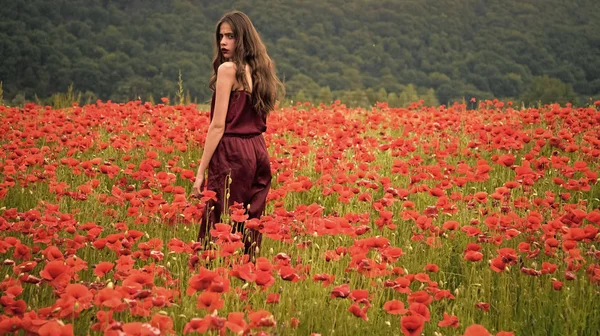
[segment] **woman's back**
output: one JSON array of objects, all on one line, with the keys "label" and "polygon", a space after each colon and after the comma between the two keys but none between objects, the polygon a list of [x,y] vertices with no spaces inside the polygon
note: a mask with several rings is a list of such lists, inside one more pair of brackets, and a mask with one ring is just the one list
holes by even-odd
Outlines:
[{"label": "woman's back", "polygon": [[[252,101],[251,93],[243,90],[235,90],[230,93],[228,112],[227,110],[224,136],[251,136],[258,135],[266,131],[266,116],[262,116],[256,112],[253,106]],[[214,113],[215,94],[213,93],[210,116],[211,121]]]}]

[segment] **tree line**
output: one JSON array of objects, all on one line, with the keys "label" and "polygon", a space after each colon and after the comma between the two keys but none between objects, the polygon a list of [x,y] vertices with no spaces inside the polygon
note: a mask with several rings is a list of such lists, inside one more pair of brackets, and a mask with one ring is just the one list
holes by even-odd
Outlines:
[{"label": "tree line", "polygon": [[132,0],[30,0],[6,2],[0,7],[0,74],[5,104],[36,100],[49,103],[71,86],[83,101],[107,100],[124,101],[135,99],[153,101],[163,97],[174,98],[183,86],[187,101],[206,102],[211,96],[207,84],[210,75],[215,24],[224,13],[232,9],[241,10],[248,14],[265,42],[288,92],[286,100],[293,101],[329,102],[337,98],[351,105],[364,106],[384,99],[394,106],[404,106],[412,99],[422,99],[430,105],[475,97],[479,100],[497,98],[532,104],[555,101],[584,104],[600,98],[600,14],[594,1],[585,0],[570,2],[551,0],[537,2],[517,0],[330,0],[280,1]]}]

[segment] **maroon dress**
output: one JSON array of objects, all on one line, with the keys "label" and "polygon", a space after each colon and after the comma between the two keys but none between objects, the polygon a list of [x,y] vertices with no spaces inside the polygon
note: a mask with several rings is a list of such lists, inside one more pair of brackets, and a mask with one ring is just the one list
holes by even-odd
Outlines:
[{"label": "maroon dress", "polygon": [[[251,94],[247,91],[232,91],[230,97],[223,137],[217,146],[208,167],[207,189],[216,192],[217,201],[209,201],[201,223],[198,240],[206,243],[210,235],[210,230],[215,223],[221,223],[221,214],[228,209],[234,202],[243,203],[250,219],[260,217],[263,213],[272,178],[269,157],[262,133],[266,131],[266,117],[258,114],[251,103]],[[262,234],[254,230],[245,230],[241,227],[235,229],[244,231],[244,253],[253,256],[256,247],[260,247]],[[211,122],[214,114],[215,97],[213,92],[210,116]],[[225,206],[226,186],[229,186],[229,198]],[[228,177],[232,179],[228,184]]]}]

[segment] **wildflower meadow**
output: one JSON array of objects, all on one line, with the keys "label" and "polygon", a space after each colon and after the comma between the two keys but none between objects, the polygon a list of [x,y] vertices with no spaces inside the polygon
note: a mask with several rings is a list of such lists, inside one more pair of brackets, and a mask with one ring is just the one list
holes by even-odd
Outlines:
[{"label": "wildflower meadow", "polygon": [[[392,108],[381,102],[369,109],[349,107],[336,100],[332,105],[301,103],[272,111],[265,136],[274,177],[263,218],[248,220],[243,205],[236,204],[211,231],[210,249],[195,241],[206,201],[215,196],[206,191],[200,199],[189,197],[210,120],[205,106],[173,104],[164,98],[161,104],[101,102],[59,109],[30,103],[20,108],[0,106],[0,335],[361,335],[596,335],[600,330],[600,187],[597,182],[600,151],[600,103],[586,107],[552,104],[531,108],[517,107],[508,102],[488,100],[429,107],[417,101],[406,108]],[[242,234],[231,229],[240,223],[263,232],[263,241],[256,263],[243,256]]]}]

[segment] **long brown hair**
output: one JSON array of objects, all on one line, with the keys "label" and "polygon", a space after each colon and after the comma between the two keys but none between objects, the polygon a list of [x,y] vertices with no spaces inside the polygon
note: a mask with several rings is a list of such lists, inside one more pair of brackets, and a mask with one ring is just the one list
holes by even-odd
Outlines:
[{"label": "long brown hair", "polygon": [[209,88],[215,91],[217,71],[219,66],[226,61],[220,50],[220,41],[219,37],[221,24],[225,22],[229,24],[233,32],[236,45],[232,60],[236,65],[236,80],[242,85],[243,89],[249,91],[250,89],[245,76],[245,64],[249,65],[252,72],[251,77],[253,82],[252,95],[252,102],[256,110],[261,116],[265,116],[273,110],[277,99],[279,95],[283,96],[285,92],[284,86],[278,78],[275,71],[275,65],[268,55],[264,44],[255,28],[247,15],[239,11],[232,11],[224,15],[217,24],[216,28],[214,57],[212,63],[214,71],[210,79]]}]

